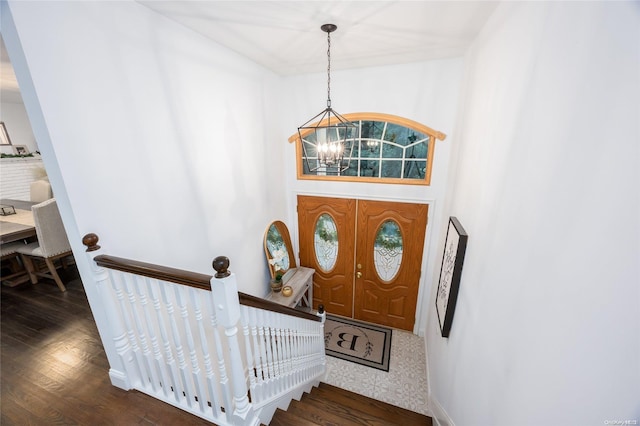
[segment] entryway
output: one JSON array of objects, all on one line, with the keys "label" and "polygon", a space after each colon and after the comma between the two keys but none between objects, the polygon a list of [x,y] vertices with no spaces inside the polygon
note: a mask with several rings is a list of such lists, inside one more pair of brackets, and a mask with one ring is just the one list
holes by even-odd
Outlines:
[{"label": "entryway", "polygon": [[428,205],[421,204],[307,196],[298,196],[299,257],[301,265],[315,268],[313,307],[323,304],[329,313],[412,331],[414,324],[427,219]]}]

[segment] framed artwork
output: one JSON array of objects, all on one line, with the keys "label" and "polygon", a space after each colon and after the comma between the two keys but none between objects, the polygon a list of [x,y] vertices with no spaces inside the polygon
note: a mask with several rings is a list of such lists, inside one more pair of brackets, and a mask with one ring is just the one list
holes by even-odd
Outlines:
[{"label": "framed artwork", "polygon": [[13,148],[13,150],[16,155],[20,155],[22,156],[27,155],[30,153],[26,145],[14,145]]},{"label": "framed artwork", "polygon": [[466,232],[456,217],[450,217],[445,242],[444,252],[436,299],[436,308],[442,337],[449,337],[451,327],[457,299],[461,275],[468,237]]},{"label": "framed artwork", "polygon": [[4,122],[0,122],[0,145],[11,145],[11,142],[5,126]]}]

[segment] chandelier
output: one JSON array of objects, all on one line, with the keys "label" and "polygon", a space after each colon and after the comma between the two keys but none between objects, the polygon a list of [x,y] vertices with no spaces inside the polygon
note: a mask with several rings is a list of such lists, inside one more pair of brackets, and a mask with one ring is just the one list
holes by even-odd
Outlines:
[{"label": "chandelier", "polygon": [[331,174],[341,175],[350,165],[350,161],[353,151],[354,139],[358,128],[331,108],[330,82],[331,60],[330,51],[331,45],[330,34],[338,28],[333,24],[325,24],[321,26],[321,30],[327,33],[327,42],[328,46],[327,53],[328,62],[327,71],[327,107],[318,114],[299,127],[298,132],[308,170],[320,175]]}]

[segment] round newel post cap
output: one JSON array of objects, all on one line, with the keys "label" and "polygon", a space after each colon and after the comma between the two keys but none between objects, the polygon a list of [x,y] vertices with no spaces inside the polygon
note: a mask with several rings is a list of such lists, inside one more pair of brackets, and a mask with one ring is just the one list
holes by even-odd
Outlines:
[{"label": "round newel post cap", "polygon": [[320,304],[318,307],[318,312],[319,314],[323,314],[325,312],[325,308],[323,304]]},{"label": "round newel post cap", "polygon": [[99,240],[99,238],[96,234],[92,233],[89,233],[84,236],[82,240],[82,243],[87,247],[86,252],[89,252],[99,250],[101,247],[97,244]]},{"label": "round newel post cap", "polygon": [[227,277],[231,274],[228,270],[230,263],[229,259],[225,256],[218,256],[213,260],[212,265],[216,271],[215,278],[222,278]]}]

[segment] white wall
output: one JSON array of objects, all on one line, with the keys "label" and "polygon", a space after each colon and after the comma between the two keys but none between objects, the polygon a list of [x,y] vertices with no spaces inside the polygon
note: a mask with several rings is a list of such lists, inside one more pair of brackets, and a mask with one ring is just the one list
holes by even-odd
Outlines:
[{"label": "white wall", "polygon": [[[297,221],[295,204],[296,194],[302,194],[429,203],[429,219],[417,313],[415,332],[423,334],[428,303],[430,294],[423,288],[430,288],[431,270],[435,259],[431,234],[441,226],[437,218],[441,216],[441,201],[445,195],[450,148],[456,142],[452,135],[459,97],[463,68],[463,58],[448,59],[400,65],[338,71],[331,71],[331,93],[332,107],[341,114],[356,112],[374,112],[391,114],[411,119],[449,135],[445,140],[436,142],[431,186],[375,184],[297,180],[295,167],[287,168],[288,189],[291,196],[290,216],[288,222],[294,244],[297,248]],[[285,126],[289,131],[284,140],[296,132],[298,127],[326,107],[326,73],[288,77],[283,95],[288,107],[285,117]],[[295,164],[295,144],[286,144],[286,164]]]},{"label": "white wall", "polygon": [[[455,132],[460,143],[452,173],[456,179],[445,213],[458,217],[470,235],[458,302],[450,338],[441,339],[435,310],[431,310],[427,332],[431,390],[438,421],[466,425],[606,424],[606,420],[640,420],[640,363],[639,184],[640,10],[637,3],[589,3],[549,2],[501,4],[473,45],[467,59],[465,102]],[[445,236],[439,235],[440,251]]]},{"label": "white wall", "polygon": [[[111,254],[212,274],[211,261],[216,255],[228,255],[242,291],[260,295],[268,293],[267,269],[261,241],[269,218],[285,216],[285,194],[271,189],[282,185],[283,177],[270,171],[282,168],[281,158],[272,154],[273,148],[282,146],[274,138],[273,114],[268,107],[279,84],[278,78],[255,64],[132,1],[114,2],[9,2],[28,69],[17,76],[22,88],[29,78],[35,92],[46,125],[41,139],[49,139],[50,147],[42,152],[46,164],[58,163],[62,180],[51,184],[65,187],[79,236],[95,231],[101,238],[103,248]],[[10,56],[16,53],[16,42],[7,46]]]},{"label": "white wall", "polygon": [[[39,150],[23,103],[8,102],[2,101],[0,104],[0,121],[4,122],[11,141],[12,145],[25,145],[30,153]],[[0,146],[0,152],[7,154],[14,154],[13,150],[11,146]]]}]

